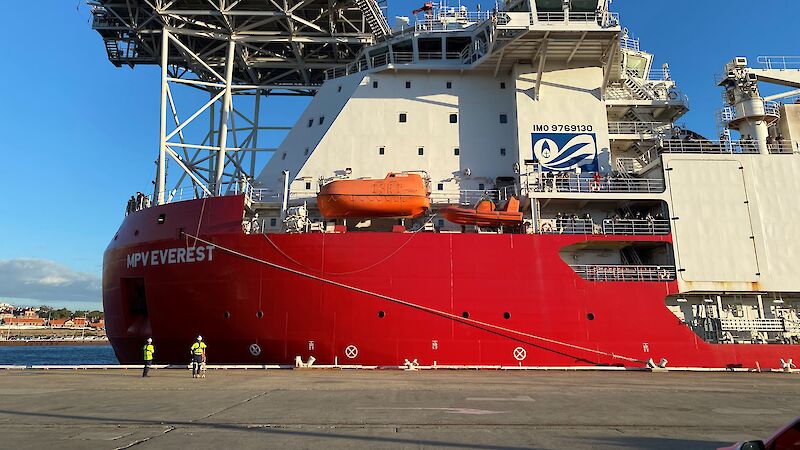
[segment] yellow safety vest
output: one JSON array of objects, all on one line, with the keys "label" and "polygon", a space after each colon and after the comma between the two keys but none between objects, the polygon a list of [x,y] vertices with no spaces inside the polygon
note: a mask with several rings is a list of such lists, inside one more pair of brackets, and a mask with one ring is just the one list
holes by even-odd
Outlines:
[{"label": "yellow safety vest", "polygon": [[207,346],[204,342],[196,342],[191,346],[191,351],[193,355],[202,355]]},{"label": "yellow safety vest", "polygon": [[151,344],[146,344],[143,348],[143,357],[145,361],[152,361],[153,359],[154,350],[154,346]]}]

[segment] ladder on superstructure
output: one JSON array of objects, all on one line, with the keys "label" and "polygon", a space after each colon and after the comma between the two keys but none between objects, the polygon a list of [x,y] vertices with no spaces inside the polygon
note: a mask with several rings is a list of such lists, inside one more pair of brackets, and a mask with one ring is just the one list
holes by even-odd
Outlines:
[{"label": "ladder on superstructure", "polygon": [[356,3],[363,15],[364,19],[370,27],[376,39],[382,39],[388,36],[391,32],[388,23],[379,6],[376,0],[356,0]]}]

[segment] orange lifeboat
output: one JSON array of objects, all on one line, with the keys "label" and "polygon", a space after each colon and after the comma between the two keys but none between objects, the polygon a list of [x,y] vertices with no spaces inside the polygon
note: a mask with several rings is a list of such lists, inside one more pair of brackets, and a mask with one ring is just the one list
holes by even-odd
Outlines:
[{"label": "orange lifeboat", "polygon": [[519,211],[520,203],[518,197],[511,197],[501,210],[497,210],[495,204],[489,200],[483,200],[478,203],[475,209],[464,208],[451,206],[442,210],[442,213],[448,221],[461,225],[473,225],[483,227],[520,226],[523,220],[523,214]]},{"label": "orange lifeboat", "polygon": [[318,207],[323,216],[330,219],[341,218],[413,218],[421,216],[430,209],[429,193],[425,182],[419,174],[407,173],[390,173],[383,179],[335,180],[321,187],[317,197]]}]

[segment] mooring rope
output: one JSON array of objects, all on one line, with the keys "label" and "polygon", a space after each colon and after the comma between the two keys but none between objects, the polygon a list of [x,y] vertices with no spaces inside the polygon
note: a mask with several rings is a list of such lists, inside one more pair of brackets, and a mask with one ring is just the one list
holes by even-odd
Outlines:
[{"label": "mooring rope", "polygon": [[467,318],[432,308],[416,304],[371,291],[324,278],[254,257],[203,239],[197,236],[186,235],[208,245],[212,245],[221,250],[248,260],[263,264],[276,269],[292,273],[296,275],[356,292],[426,312],[479,328],[485,329],[487,328],[569,348],[583,351],[616,359],[643,364],[647,364],[646,361],[589,348],[528,333],[503,327],[489,323]]}]

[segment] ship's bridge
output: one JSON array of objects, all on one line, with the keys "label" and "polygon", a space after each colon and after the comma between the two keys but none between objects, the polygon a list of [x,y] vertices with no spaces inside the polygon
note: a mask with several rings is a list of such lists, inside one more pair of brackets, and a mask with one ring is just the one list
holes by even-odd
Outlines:
[{"label": "ship's bridge", "polygon": [[536,64],[542,67],[548,62],[561,61],[567,65],[580,61],[602,62],[606,67],[609,81],[619,79],[622,72],[622,56],[619,48],[621,29],[618,14],[609,11],[605,0],[544,0],[533,3],[526,1],[510,2],[504,10],[468,11],[464,6],[450,7],[445,4],[434,4],[419,10],[412,25],[405,17],[398,18],[398,25],[392,34],[380,42],[364,48],[353,63],[325,71],[328,80],[362,71],[387,68],[400,69],[452,70],[457,65],[462,69],[491,71],[495,74],[509,72],[514,65],[520,63]]}]

